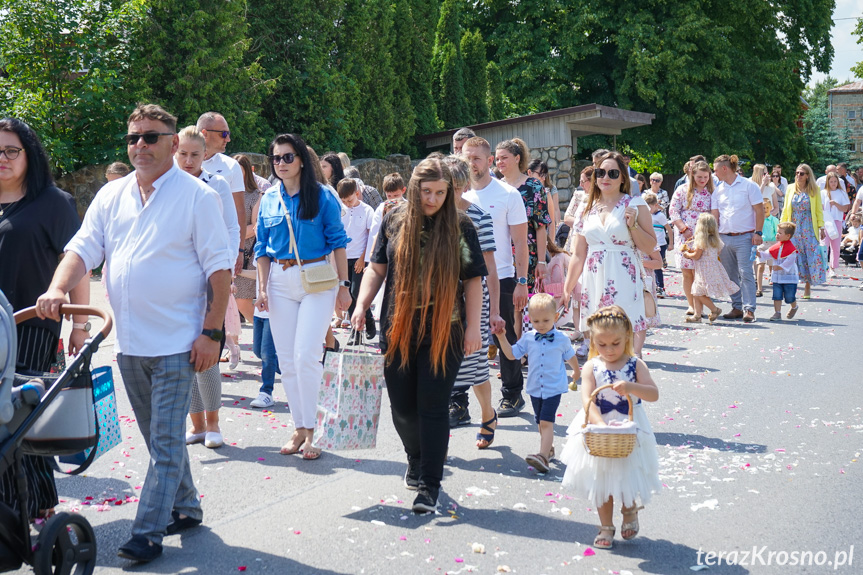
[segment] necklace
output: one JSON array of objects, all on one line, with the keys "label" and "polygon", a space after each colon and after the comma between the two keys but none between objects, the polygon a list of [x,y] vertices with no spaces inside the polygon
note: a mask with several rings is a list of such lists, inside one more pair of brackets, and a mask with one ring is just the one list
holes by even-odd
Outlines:
[{"label": "necklace", "polygon": [[6,203],[4,203],[0,204],[0,217],[4,216],[6,210],[15,205],[21,199]]}]

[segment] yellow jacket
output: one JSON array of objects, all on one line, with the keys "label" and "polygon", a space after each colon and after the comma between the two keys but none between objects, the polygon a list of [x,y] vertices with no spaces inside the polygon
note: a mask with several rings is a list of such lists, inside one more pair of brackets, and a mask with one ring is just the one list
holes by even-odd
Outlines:
[{"label": "yellow jacket", "polygon": [[[816,240],[820,240],[820,230],[824,225],[823,209],[821,202],[821,196],[820,191],[813,196],[810,196],[810,207],[813,226],[814,236]],[[787,187],[784,204],[780,220],[782,222],[790,222],[792,214],[792,201],[796,191],[796,184],[792,184]]]}]

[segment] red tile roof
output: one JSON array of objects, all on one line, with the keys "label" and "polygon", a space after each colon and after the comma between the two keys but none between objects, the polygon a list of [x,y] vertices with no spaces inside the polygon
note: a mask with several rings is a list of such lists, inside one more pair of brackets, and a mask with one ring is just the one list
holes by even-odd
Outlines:
[{"label": "red tile roof", "polygon": [[841,86],[839,86],[828,91],[828,93],[863,93],[863,81],[859,81],[851,83]]}]

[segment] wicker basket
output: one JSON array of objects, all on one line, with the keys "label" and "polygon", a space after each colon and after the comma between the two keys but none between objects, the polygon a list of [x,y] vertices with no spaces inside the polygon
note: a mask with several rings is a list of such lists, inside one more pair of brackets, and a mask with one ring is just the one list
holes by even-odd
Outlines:
[{"label": "wicker basket", "polygon": [[[604,433],[600,431],[583,432],[584,445],[589,454],[597,457],[618,458],[624,458],[629,456],[633,450],[636,443],[636,433]],[[629,405],[629,422],[633,421],[633,402],[630,394],[625,394]],[[591,394],[590,403],[593,403],[598,393],[604,389],[611,388],[611,383],[598,388]],[[581,428],[586,428],[588,424],[589,403],[585,411],[585,421]]]}]

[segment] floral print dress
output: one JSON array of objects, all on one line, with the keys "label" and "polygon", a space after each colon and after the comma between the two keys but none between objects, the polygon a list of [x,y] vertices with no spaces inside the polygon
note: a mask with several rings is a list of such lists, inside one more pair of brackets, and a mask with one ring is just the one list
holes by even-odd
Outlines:
[{"label": "floral print dress", "polygon": [[537,231],[551,223],[551,217],[548,211],[545,189],[537,178],[528,178],[524,184],[517,188],[522,197],[525,207],[528,221],[527,236],[527,243],[529,258],[528,274],[527,278],[529,291],[533,293],[536,281],[535,272],[538,263],[537,246]]},{"label": "floral print dress", "polygon": [[826,282],[826,275],[823,254],[819,247],[819,238],[815,237],[809,196],[805,193],[796,193],[791,200],[792,212],[790,220],[796,224],[796,231],[791,241],[798,251],[797,262],[800,282],[808,282],[812,285],[819,285]]},{"label": "floral print dress", "polygon": [[648,328],[643,296],[644,284],[637,263],[642,256],[634,247],[625,218],[625,211],[628,206],[647,206],[642,198],[624,195],[608,215],[603,225],[595,204],[586,216],[582,217],[586,203],[582,204],[577,211],[573,232],[583,236],[586,240],[588,253],[581,277],[582,291],[580,302],[580,330],[585,332],[587,318],[601,307],[618,304],[627,314],[635,331],[644,331]]},{"label": "floral print dress", "polygon": [[[694,232],[697,220],[701,213],[710,213],[712,194],[706,189],[694,191],[692,202],[687,209],[687,186],[680,186],[674,193],[670,205],[668,222],[672,223],[680,219],[687,227]],[[675,239],[674,244],[679,269],[695,269],[693,260],[681,256],[680,250],[685,240],[678,231],[676,226],[673,226]]]}]

